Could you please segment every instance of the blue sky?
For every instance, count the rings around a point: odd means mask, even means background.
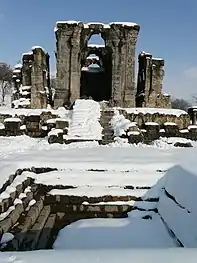
[[[151,53],[156,57],[161,57],[165,59],[165,72],[164,91],[178,97],[189,99],[192,95],[197,94],[197,0],[97,0],[15,0],[0,0],[0,30],[1,34],[0,41],[0,60],[13,65],[20,59],[22,53],[30,50],[31,46],[38,45],[42,46],[47,50],[51,56],[52,71],[55,69],[55,61],[54,57],[55,45],[54,27],[57,20],[79,20],[87,22],[92,21],[108,22],[115,21],[129,21],[139,23],[141,27],[140,33],[137,44],[137,53],[143,50]]]

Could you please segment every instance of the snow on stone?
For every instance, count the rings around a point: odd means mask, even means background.
[[[109,187],[111,188],[103,187],[78,187],[80,188],[71,189],[67,189],[63,190],[55,189],[52,190],[47,194],[52,195],[65,195],[80,196],[95,197],[108,196],[106,195],[113,196],[128,196],[143,197],[147,191],[146,189],[136,189],[134,190],[126,189],[118,187]],[[153,198],[158,198],[158,196],[150,196]]]
[[[193,129],[197,129],[197,125],[189,125],[188,128],[188,130]]]
[[[154,60],[163,61],[165,59],[157,57],[153,57],[152,59]],[[167,93],[167,95],[168,95],[168,94]]]
[[[57,134],[61,134],[59,133],[63,134],[63,130],[61,129],[52,129],[48,134],[48,136],[54,136],[52,135],[57,136],[59,135]]]
[[[177,124],[173,122],[165,122],[164,125],[167,126],[177,126]]]
[[[40,49],[45,53],[47,53],[43,47],[39,46],[33,46],[32,49],[33,52],[35,49]]]
[[[138,131],[131,131],[127,133],[128,135],[128,136],[132,135],[136,136],[134,135],[139,135],[141,133]]]
[[[101,44],[88,44],[88,47],[93,48],[102,48],[106,46],[102,44]]]
[[[115,113],[111,121],[111,124],[114,131],[114,135],[117,136],[121,136],[125,134],[129,127],[133,127],[137,125],[136,124],[135,122],[132,122],[124,117],[122,114],[119,114],[119,111],[115,110]]]
[[[125,108],[123,109],[127,111],[127,113],[132,114],[130,113],[137,114],[141,113],[144,114],[153,114],[157,113],[165,115],[173,115],[178,117],[182,115],[187,115],[187,112],[182,110],[176,109],[171,109],[155,108]]]
[[[182,134],[187,133],[190,131],[187,129],[183,129],[179,131],[181,132],[179,133],[184,133]]]
[[[112,22],[108,25],[112,26],[110,25],[120,25],[130,27],[138,26],[138,24],[133,22]]]
[[[158,126],[159,124],[155,122],[146,122],[145,125],[152,126]]]
[[[171,237],[167,231],[164,225],[158,215],[152,215],[152,220],[145,220],[141,218],[146,214],[143,212],[138,212],[137,217],[135,216],[136,212],[130,212],[128,218],[120,219],[96,219],[80,220],[60,230],[59,234],[53,246],[54,249],[103,249],[146,248],[164,248],[176,247],[176,245]],[[95,238],[86,238],[91,236]]]
[[[21,86],[21,89],[22,91],[31,90],[31,86]]]
[[[4,220],[14,209],[15,211],[15,206],[10,206],[6,212],[0,214],[0,221]]]
[[[102,137],[102,128],[99,122],[100,116],[100,107],[99,103],[92,100],[76,100],[74,106],[72,113],[72,115],[70,125],[68,132],[68,138],[83,138],[96,140],[100,140]]]
[[[13,118],[15,117],[11,118],[6,118],[4,121],[4,123],[9,122],[21,122],[21,119],[17,118]]]
[[[16,206],[18,204],[22,204],[22,200],[18,198],[17,197],[14,201],[14,205]]]
[[[19,69],[15,69],[14,68],[13,73],[21,73],[21,70]]]
[[[0,130],[6,129],[5,128],[5,127],[3,123],[0,123]]]

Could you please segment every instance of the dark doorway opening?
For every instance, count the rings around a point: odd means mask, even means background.
[[[88,44],[82,53],[81,70],[81,81],[80,94],[81,98],[86,98],[90,97],[96,101],[109,101],[111,96],[112,72],[112,54],[111,50],[106,47],[105,44],[98,44],[100,45],[92,44]],[[91,42],[91,39],[88,41]]]

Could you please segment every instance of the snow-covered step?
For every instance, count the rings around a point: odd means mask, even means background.
[[[101,127],[99,122],[100,116],[100,104],[92,100],[76,100],[74,105],[72,114],[71,121],[68,133],[68,138],[71,137],[85,138],[89,139],[90,138],[96,140],[101,140],[102,136],[101,134],[102,132],[102,127]]]

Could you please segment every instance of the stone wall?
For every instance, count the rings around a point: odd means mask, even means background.
[[[112,52],[112,82],[111,86],[112,91],[110,100],[112,105],[130,107],[135,105],[135,48],[140,26],[133,23],[111,23],[107,25],[99,23],[85,24],[81,22],[57,22],[56,28],[57,50],[57,87],[54,104],[57,107],[71,103],[76,99],[80,98],[80,87],[81,67],[82,51],[87,48],[87,42],[93,34],[99,34],[99,32],[105,41],[106,48]]]

